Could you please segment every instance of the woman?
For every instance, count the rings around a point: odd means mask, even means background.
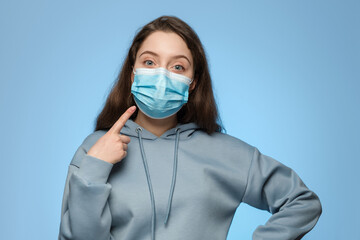
[[[265,225],[259,227],[254,231],[253,239],[299,239],[314,227],[323,210],[316,194],[308,189],[294,171],[268,156],[261,154],[258,149],[238,139],[221,132],[223,128],[218,123],[218,114],[213,95],[207,61],[201,43],[196,34],[186,23],[175,17],[163,16],[144,26],[135,37],[116,83],[111,92],[102,111],[98,117],[95,131],[88,136],[77,150],[70,164],[63,199],[59,239],[107,240],[112,239],[126,240],[155,239],[217,240],[226,238],[234,214],[240,203],[244,202],[259,209],[267,210],[273,214]]]

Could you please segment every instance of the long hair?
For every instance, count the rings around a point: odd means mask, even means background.
[[[131,106],[135,104],[131,91],[131,73],[136,59],[136,55],[143,41],[152,33],[156,31],[172,32],[178,34],[185,42],[191,53],[194,60],[194,78],[196,82],[195,88],[189,94],[188,102],[177,112],[177,122],[184,123],[194,122],[207,133],[220,132],[223,130],[218,112],[213,93],[211,79],[204,49],[197,35],[191,27],[179,18],[172,16],[161,16],[144,26],[135,36],[126,58],[122,66],[122,68],[101,112],[97,118],[95,130],[109,130],[122,114]],[[130,119],[134,120],[138,111],[138,107],[136,111]]]

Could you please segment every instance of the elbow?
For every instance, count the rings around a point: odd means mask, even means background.
[[[322,213],[322,205],[318,196],[313,192],[312,191],[313,197],[311,205],[312,207],[308,209],[310,210],[310,214],[308,215],[309,225],[309,231],[313,228],[314,228],[316,224],[317,224]]]
[[[320,217],[322,213],[322,205],[320,199],[317,194],[312,191],[308,189],[306,189],[308,190],[296,199],[299,201],[294,201],[295,204],[295,202],[300,203],[300,208],[307,220],[313,222],[313,225],[315,225]]]
[[[313,226],[317,223],[322,213],[322,205],[318,195],[311,191],[309,191],[311,197],[308,198],[307,201],[308,202],[307,207],[308,205],[307,210],[308,220],[311,221]]]
[[[308,210],[310,214],[309,215],[309,216],[312,215],[313,219],[317,222],[322,213],[322,205],[320,199],[316,193],[312,191],[308,190],[308,195],[307,199],[308,205]]]
[[[315,197],[315,212],[318,219],[321,215],[322,213],[322,205],[318,196],[314,193]]]
[[[305,200],[304,204],[303,206],[307,209],[303,212],[304,214],[304,221],[307,222],[306,225],[309,231],[314,228],[316,224],[317,224],[322,213],[322,205],[318,195],[311,191],[308,191],[308,196]]]

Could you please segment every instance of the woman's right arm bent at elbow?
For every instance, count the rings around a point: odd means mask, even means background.
[[[111,215],[108,202],[108,198],[111,191],[111,185],[107,183],[107,179],[112,168],[113,164],[109,163],[86,154],[84,149],[80,147],[73,158],[82,157],[79,166],[70,164],[66,181],[62,204],[60,230],[58,240],[89,240],[93,239],[100,240],[110,240],[114,238],[110,235],[111,222]]]
[[[111,224],[111,215],[108,200],[111,190],[111,186],[107,181],[113,165],[122,160],[126,155],[127,149],[127,145],[130,141],[130,137],[119,134],[125,123],[135,111],[136,107],[132,106],[121,116],[107,132],[93,143],[89,144],[92,138],[89,136],[77,150],[69,167],[63,198],[59,236],[58,240],[92,240],[109,240],[113,239],[110,232]],[[92,146],[87,152],[85,145]]]

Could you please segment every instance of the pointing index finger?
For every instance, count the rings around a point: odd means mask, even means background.
[[[121,130],[125,124],[126,122],[135,111],[136,110],[136,106],[132,106],[128,108],[120,117],[114,124],[111,128],[110,130],[111,132],[119,134]]]

